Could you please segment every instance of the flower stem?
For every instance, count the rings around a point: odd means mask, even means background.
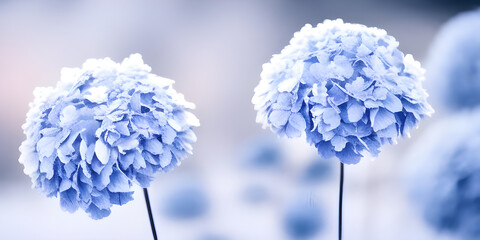
[[[155,226],[152,212],[150,202],[147,188],[143,188],[144,195],[147,208],[152,232],[154,240],[158,240]]]
[[[339,213],[338,232],[338,239],[341,240],[342,238],[342,215],[343,191],[344,173],[344,164],[342,163],[340,163],[340,175],[339,194]]]

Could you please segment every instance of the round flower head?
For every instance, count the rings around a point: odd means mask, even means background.
[[[411,55],[404,55],[398,48],[398,42],[383,30],[362,25],[344,23],[340,19],[333,21],[327,20],[316,27],[307,24],[291,39],[290,44],[284,48],[280,54],[273,56],[269,63],[264,64],[260,83],[257,87],[252,101],[258,111],[257,120],[281,136],[300,137],[304,131],[309,143],[315,145],[320,155],[325,158],[337,156],[341,162],[348,164],[357,164],[366,152],[376,157],[382,144],[395,142],[399,135],[408,135],[411,129],[416,126],[419,120],[434,111],[426,101],[427,95],[421,85],[424,75],[420,63],[415,61]]]
[[[81,68],[63,68],[61,80],[55,88],[37,88],[34,92],[35,98],[28,113],[26,122],[23,126],[26,139],[20,147],[21,155],[19,160],[24,166],[24,172],[32,177],[33,187],[41,189],[48,197],[59,195],[62,208],[72,213],[82,207],[94,220],[109,216],[112,204],[122,205],[132,200],[132,184],[136,183],[142,187],[148,187],[155,172],[171,170],[192,152],[192,143],[197,140],[192,128],[199,125],[198,119],[188,110],[194,108],[193,104],[186,102],[183,97],[172,88],[173,81],[150,73],[151,68],[144,64],[140,54],[133,54],[119,65],[108,58],[87,60]]]
[[[410,192],[411,198],[421,210],[426,221],[433,227],[440,231],[447,231],[459,235],[461,239],[469,240],[480,239],[480,118],[480,110],[473,112],[465,112],[453,117],[448,118],[429,128],[423,137],[417,140],[422,144],[416,144],[411,150],[407,161],[409,172],[407,181]]]
[[[443,26],[430,50],[427,65],[427,77],[432,80],[427,87],[436,93],[436,100],[451,109],[471,108],[480,105],[480,66],[480,34],[477,33],[480,28],[480,8],[473,11],[462,13],[450,20]]]

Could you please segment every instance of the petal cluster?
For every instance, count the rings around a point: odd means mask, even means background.
[[[480,238],[480,161],[480,110],[463,112],[455,116],[451,116],[431,126],[412,148],[407,159],[409,173],[407,181],[412,201],[417,204],[425,220],[438,231],[446,231],[458,235],[460,239],[471,240]]]
[[[99,219],[110,215],[112,205],[122,205],[132,200],[132,186],[134,182],[142,187],[148,187],[153,178],[154,173],[169,170],[180,164],[183,159],[192,153],[192,143],[197,140],[192,128],[199,125],[198,119],[189,111],[194,105],[185,101],[183,96],[172,88],[173,81],[153,75],[149,66],[144,64],[141,55],[135,53],[118,64],[109,59],[88,59],[81,68],[62,68],[61,80],[56,87],[36,88],[34,92],[35,97],[30,106],[26,122],[22,127],[27,138],[20,146],[21,155],[19,160],[24,166],[24,172],[32,178],[33,187],[40,189],[48,196],[59,196],[61,207],[71,213],[82,207],[93,219]]]
[[[472,11],[462,13],[449,20],[441,29],[435,39],[434,43],[430,49],[427,64],[427,77],[432,80],[427,86],[429,90],[433,93],[432,96],[436,96],[434,100],[451,110],[472,108],[480,105],[480,96],[478,93],[480,90],[480,34],[477,33],[480,28],[480,8]]]
[[[419,63],[410,55],[405,56],[398,48],[398,42],[383,30],[362,25],[345,23],[339,19],[334,21],[327,20],[314,27],[308,24],[295,34],[288,45],[278,54],[273,56],[269,62],[263,65],[260,84],[255,88],[255,94],[252,100],[257,111],[257,121],[268,127],[281,136],[298,137],[305,133],[308,142],[316,147],[320,155],[326,159],[335,156],[345,164],[357,164],[366,153],[375,156],[379,153],[379,148],[386,143],[394,143],[399,135],[408,135],[411,129],[415,127],[419,120],[433,112],[432,108],[426,101],[427,95],[420,82],[424,79],[424,72]]]

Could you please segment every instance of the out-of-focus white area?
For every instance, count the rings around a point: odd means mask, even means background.
[[[195,112],[202,125],[196,131],[199,140],[194,146],[194,156],[186,159],[178,169],[170,173],[159,175],[150,190],[159,239],[189,240],[216,239],[210,236],[228,240],[289,239],[283,230],[283,211],[293,199],[306,194],[324,213],[322,230],[313,239],[335,239],[337,233],[338,161],[331,159],[333,174],[319,184],[305,185],[298,181],[302,169],[315,158],[315,149],[301,140],[280,140],[286,157],[279,169],[264,171],[251,171],[239,168],[239,157],[246,144],[257,136],[275,136],[255,122],[255,112],[250,101],[254,88],[258,83],[262,64],[286,45],[293,34],[306,23],[315,24],[329,18],[342,18],[346,21],[384,28],[400,42],[400,49],[421,61],[426,56],[428,47],[441,24],[454,14],[455,10],[420,4],[376,0],[312,1],[269,0],[223,1],[218,0],[106,1],[0,1],[0,239],[149,239],[151,235],[143,197],[140,190],[134,195],[135,200],[124,206],[114,208],[110,217],[99,221],[92,220],[80,210],[73,215],[62,211],[57,200],[44,197],[39,191],[30,189],[30,178],[22,174],[22,167],[18,162],[18,147],[24,138],[21,128],[35,86],[54,86],[59,79],[61,67],[78,67],[88,58],[110,57],[117,62],[132,53],[140,52],[155,74],[176,80],[175,88],[198,107]],[[420,128],[412,133],[412,139],[401,140],[397,146],[387,146],[376,161],[363,160],[359,165],[346,167],[344,210],[344,238],[358,240],[453,239],[433,232],[427,227],[408,200],[401,181],[402,159],[409,145],[433,119],[420,123]],[[173,220],[162,214],[162,201],[168,193],[168,187],[186,177],[193,178],[203,187],[210,204],[204,215],[193,219]],[[243,200],[242,194],[249,185],[258,185],[267,190],[266,197],[261,203],[250,205]]]

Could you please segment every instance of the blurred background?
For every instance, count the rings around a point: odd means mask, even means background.
[[[56,198],[49,199],[31,188],[30,178],[23,174],[23,166],[17,161],[19,154],[18,148],[24,137],[21,126],[24,122],[29,102],[33,100],[32,90],[38,86],[54,86],[59,79],[61,67],[79,67],[88,58],[110,57],[118,62],[132,53],[140,53],[155,74],[176,80],[174,87],[197,106],[195,113],[202,124],[196,131],[199,140],[194,146],[194,155],[185,160],[175,171],[157,176],[150,190],[150,196],[160,239],[188,240],[335,239],[337,234],[338,164],[336,159],[324,160],[317,157],[316,150],[301,139],[293,140],[279,139],[271,132],[255,122],[256,113],[250,101],[263,64],[286,45],[295,32],[308,22],[314,25],[326,19],[341,18],[345,21],[383,28],[400,42],[400,50],[409,53],[422,62],[427,57],[429,48],[443,23],[459,12],[473,9],[480,4],[474,0],[409,0],[405,1],[365,0],[318,1],[264,0],[222,1],[218,0],[66,1],[24,1],[0,0],[0,239],[151,239],[151,232],[141,191],[136,191],[135,200],[122,207],[114,207],[110,217],[98,221],[92,220],[82,211],[70,214],[61,210]],[[403,161],[405,153],[426,127],[444,114],[440,109],[433,118],[422,122],[419,129],[412,132],[412,138],[400,140],[398,145],[385,147],[377,160],[362,160],[358,165],[346,167],[344,202],[344,239],[368,240],[423,239],[456,239],[448,234],[439,233],[429,227],[409,200],[402,181]]]

